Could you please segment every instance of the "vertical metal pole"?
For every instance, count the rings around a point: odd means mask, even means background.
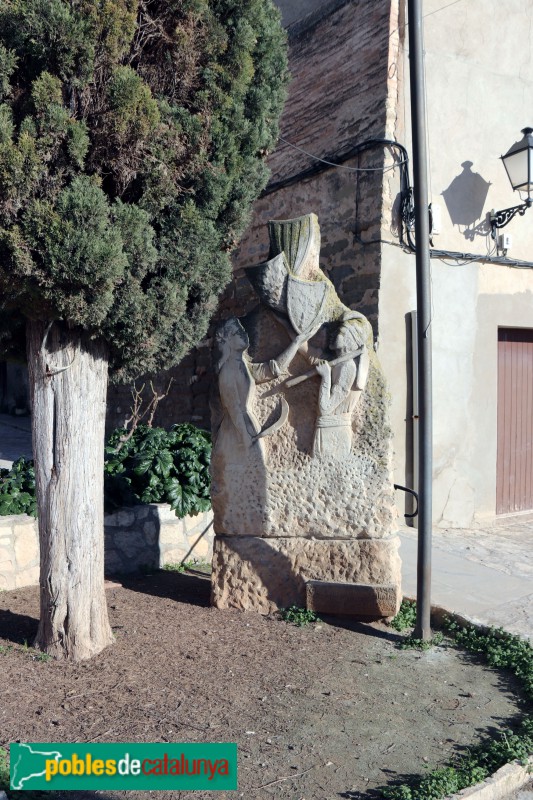
[[[408,15],[413,161],[416,249],[417,315],[419,406],[419,513],[417,579],[417,619],[414,636],[426,640],[431,638],[430,616],[431,600],[432,477],[432,390],[431,367],[431,305],[428,194],[424,80],[422,15],[422,0],[408,0]]]
[[[412,374],[412,439],[411,443],[412,449],[412,480],[411,485],[418,495],[419,491],[419,397],[418,374],[418,334],[417,311],[410,311],[411,323],[411,350],[412,366],[411,370]],[[412,519],[413,527],[418,529],[419,525],[418,515]]]

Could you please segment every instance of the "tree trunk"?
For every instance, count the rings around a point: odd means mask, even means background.
[[[68,329],[64,322],[55,322],[50,327],[42,322],[27,321],[27,349],[32,402],[32,429],[36,477],[40,550],[40,621],[35,646],[55,657],[76,661],[92,657],[114,641],[107,614],[104,584],[103,476],[106,397],[108,364],[105,344],[100,340],[92,341],[85,334]]]

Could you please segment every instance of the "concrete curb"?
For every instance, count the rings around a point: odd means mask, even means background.
[[[516,762],[509,763],[500,768],[492,776],[481,783],[463,790],[451,796],[445,800],[492,800],[503,800],[522,788],[531,780],[531,770],[533,766],[533,757],[530,757],[526,766]]]
[[[443,800],[505,800],[513,793],[521,789],[531,780],[533,769],[533,754],[525,766],[517,761],[506,764],[484,781],[445,798]],[[431,605],[431,618],[438,626],[443,624],[445,618],[450,618],[462,625],[472,625],[484,632],[488,631],[492,627],[477,620],[437,605]],[[416,598],[405,596],[405,600],[412,601]]]

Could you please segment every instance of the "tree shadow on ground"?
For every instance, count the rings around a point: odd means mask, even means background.
[[[123,587],[137,592],[155,597],[165,598],[203,607],[208,607],[210,603],[211,585],[209,576],[201,573],[189,574],[163,570],[156,570],[152,573],[144,575],[132,575],[120,576],[119,580]]]
[[[481,653],[470,652],[462,650],[461,646],[453,644],[459,655],[465,663],[475,665],[492,673],[498,678],[498,688],[501,693],[513,699],[518,707],[530,711],[532,705],[530,700],[525,692],[523,682],[509,669],[504,667],[490,666],[487,662],[486,657]]]
[[[319,613],[318,615],[325,624],[373,637],[386,640],[395,643],[399,642],[405,637],[391,629],[387,629],[383,627],[376,627],[369,622],[363,622],[351,619],[350,617],[337,616]]]
[[[18,644],[23,644],[33,642],[37,633],[38,623],[38,619],[27,615],[14,613],[8,610],[0,610],[0,638],[8,640]]]

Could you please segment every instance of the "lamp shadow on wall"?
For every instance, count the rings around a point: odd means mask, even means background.
[[[487,181],[478,173],[472,171],[473,161],[464,161],[461,165],[463,169],[461,173],[454,178],[448,187],[442,193],[452,224],[460,229],[466,239],[472,241],[478,236],[487,237],[491,231],[488,213],[482,220],[483,210],[491,183]]]

